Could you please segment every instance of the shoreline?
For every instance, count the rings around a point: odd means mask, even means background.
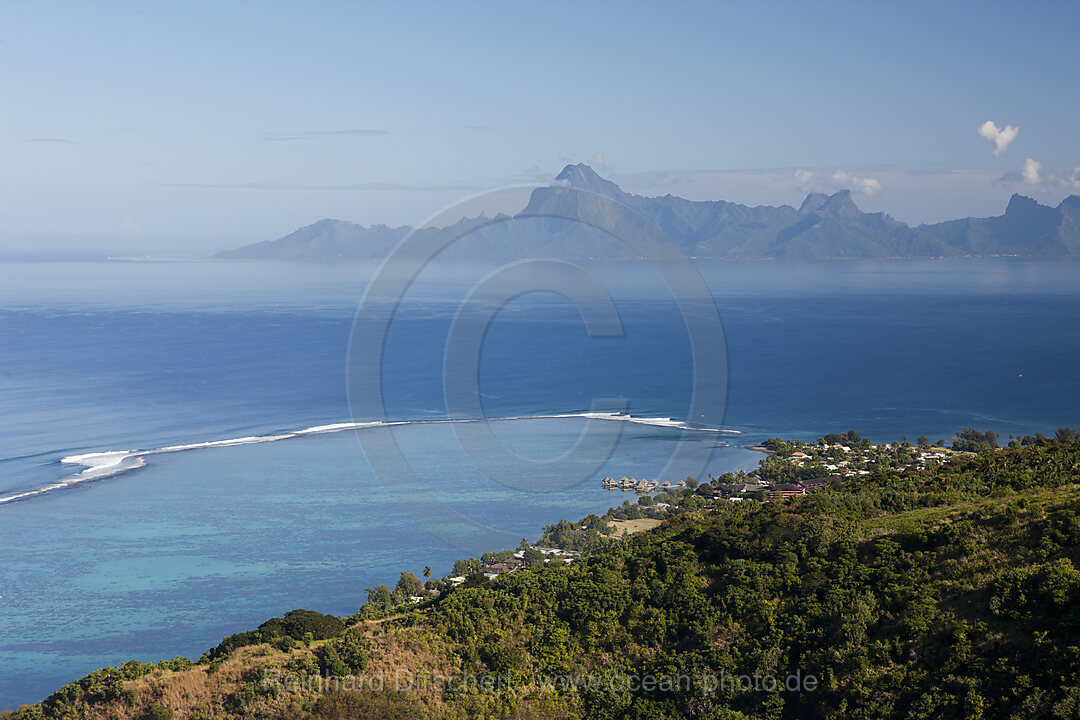
[[[599,511],[595,514],[610,525],[616,531],[610,535],[601,531],[605,535],[614,539],[625,538],[626,536],[648,531],[662,524],[669,517],[615,517],[613,513]],[[544,539],[543,535],[540,540],[535,543],[529,543],[531,547],[540,549],[546,552],[553,548],[560,549],[561,555],[557,552],[551,553],[560,557],[570,558],[574,551],[561,550],[559,544],[540,546]],[[763,452],[766,456],[779,454],[760,445],[758,446],[742,446],[743,448]],[[705,500],[719,501],[722,497],[713,493],[703,496]],[[950,449],[934,447],[935,452],[945,451],[945,454],[958,453],[967,451],[954,451]],[[892,447],[891,445],[868,445],[869,449],[884,449]],[[695,493],[691,491],[686,495],[696,501],[701,493]],[[570,524],[579,526],[582,531],[589,529],[579,521]],[[442,578],[443,582],[453,579],[447,576]],[[709,515],[711,510],[705,509],[701,511]],[[557,522],[561,525],[566,519],[562,518]],[[762,464],[767,462],[768,458],[761,459]],[[502,570],[493,574],[496,576],[502,574]],[[491,550],[490,552],[495,553],[504,551]],[[711,484],[716,485],[717,479]],[[900,444],[894,444],[898,449]],[[810,493],[805,492],[800,494],[805,495]],[[519,419],[532,419],[530,418],[515,418]],[[999,451],[1007,448],[998,448]],[[805,444],[801,441],[794,442]],[[710,483],[702,483],[703,486]],[[566,563],[571,561],[567,558]],[[689,510],[693,512],[694,508]],[[671,517],[678,517],[673,515]]]

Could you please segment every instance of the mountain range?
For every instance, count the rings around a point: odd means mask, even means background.
[[[461,259],[505,259],[534,256],[574,259],[634,256],[635,252],[612,235],[611,200],[651,220],[690,257],[816,259],[991,256],[1060,256],[1080,254],[1080,196],[1070,195],[1055,208],[1014,193],[1002,216],[961,219],[912,227],[884,213],[862,213],[846,189],[831,195],[810,193],[798,209],[785,205],[752,207],[727,201],[693,201],[674,196],[646,197],[627,193],[585,164],[567,165],[550,186],[534,189],[526,207],[514,217],[506,216],[464,218],[454,225],[416,231],[434,242],[462,237],[447,248],[446,257]],[[282,237],[219,253],[219,258],[318,261],[358,261],[383,259],[413,229],[409,227],[367,226],[327,218]]]

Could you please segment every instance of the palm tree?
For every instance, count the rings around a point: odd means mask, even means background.
[[[423,574],[425,578],[430,578],[432,573],[430,566],[425,566],[423,570]]]

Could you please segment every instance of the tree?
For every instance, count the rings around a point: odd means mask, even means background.
[[[930,447],[930,439],[926,436],[920,436],[917,440],[918,447],[925,449]]]
[[[259,626],[259,630],[265,638],[288,636],[300,641],[307,633],[311,633],[315,639],[324,639],[335,636],[345,629],[345,622],[338,617],[307,610],[297,609],[287,612],[283,618],[272,618]]]
[[[367,588],[368,603],[379,609],[389,609],[392,605],[392,594],[389,586],[383,584]]]
[[[465,560],[459,559],[455,563],[452,570],[452,576],[457,577],[463,577],[479,571],[481,564],[479,560],[475,558],[470,558]]]
[[[472,588],[481,587],[485,585],[489,582],[489,578],[481,572],[477,571],[468,575],[460,586],[464,588]]]
[[[423,583],[413,572],[403,571],[396,586],[395,591],[406,598],[421,595],[423,592]]]
[[[342,659],[332,643],[326,645],[322,652],[320,660],[321,669],[324,676],[337,677],[343,677],[350,674],[350,669]]]
[[[523,562],[528,566],[543,564],[546,556],[540,551],[532,547],[530,547],[524,550],[522,558]]]
[[[793,447],[792,444],[778,437],[764,440],[761,444],[764,447],[780,455],[786,455],[790,453]]]
[[[1055,436],[1058,441],[1062,443],[1080,442],[1080,431],[1068,427],[1058,428]]]
[[[367,652],[368,645],[361,632],[355,628],[346,631],[340,639],[334,642],[333,646],[342,662],[346,665],[349,674],[359,673],[365,668],[368,662]]]
[[[423,576],[426,578],[430,578],[432,573],[431,567],[429,566],[425,566],[423,570]]]
[[[998,448],[998,434],[991,431],[981,432],[973,428],[968,428],[956,434],[952,447],[954,450],[971,452],[981,452]]]

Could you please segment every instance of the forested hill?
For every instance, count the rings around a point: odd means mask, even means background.
[[[179,660],[157,666],[134,664],[98,672],[9,717],[168,718],[704,718],[1073,718],[1080,708],[1080,444],[1073,433],[1016,448],[954,454],[939,467],[881,470],[801,497],[765,502],[711,500],[707,508],[679,513],[653,531],[618,540],[602,536],[594,519],[577,528],[583,553],[574,563],[542,563],[489,580],[477,572],[432,600],[394,605],[378,593],[355,617],[344,620],[298,611],[226,640],[195,665]],[[329,689],[309,680],[318,675],[361,680]]]
[[[652,221],[691,258],[777,258],[806,259],[982,256],[986,255],[1059,256],[1080,254],[1080,196],[1069,196],[1056,207],[1044,206],[1030,198],[1014,194],[1002,215],[988,218],[968,218],[912,228],[884,213],[863,213],[846,189],[831,195],[810,192],[798,209],[785,205],[752,207],[725,201],[692,201],[674,196],[644,197],[627,193],[586,165],[568,165],[549,187],[536,188],[518,217],[534,219],[526,223],[491,223],[488,217],[464,218],[449,228],[426,228],[418,232],[448,239],[465,234],[472,239],[449,248],[448,256],[457,259],[513,259],[538,255],[570,259],[622,257],[630,254],[628,247],[593,226],[611,231],[588,198],[573,190],[585,191],[626,205]],[[283,237],[219,253],[220,258],[337,261],[381,260],[412,230],[408,227],[366,226],[338,220],[322,220]]]

